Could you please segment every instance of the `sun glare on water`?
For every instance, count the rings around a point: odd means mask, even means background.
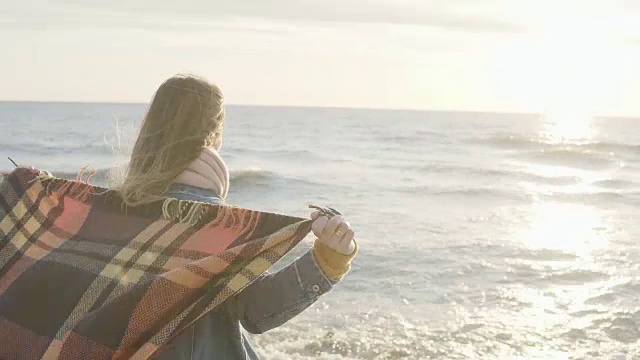
[[[589,142],[594,135],[591,123],[593,118],[588,113],[572,110],[566,110],[562,111],[553,111],[545,114],[543,118],[544,122],[538,136],[543,138],[546,142],[556,144],[560,143],[579,144]]]
[[[565,203],[561,201],[550,200],[537,202],[531,205],[528,224],[524,228],[519,238],[528,249],[548,249],[588,256],[593,251],[607,246],[606,232],[607,226],[600,211],[594,207],[578,203]],[[581,153],[581,146],[594,140],[595,132],[591,123],[592,117],[585,112],[571,111],[556,111],[547,113],[543,118],[538,135],[543,143],[551,145],[550,149],[570,152],[574,151]],[[604,175],[578,167],[564,166],[542,166],[530,164],[528,169],[543,176],[552,178],[561,177],[573,177],[581,180],[574,184],[556,185],[526,184],[527,189],[534,194],[557,193],[571,194],[578,196],[582,191],[589,190],[593,179]],[[560,156],[565,156],[561,151]]]
[[[554,250],[581,255],[588,255],[594,250],[606,247],[607,241],[604,233],[607,229],[607,225],[598,210],[584,205],[559,203],[535,203],[531,208],[530,222],[520,235],[521,242],[530,249],[541,249]]]
[[[594,22],[590,19],[565,17],[557,18],[550,17],[539,25],[536,30],[505,42],[495,58],[494,76],[501,95],[506,99],[524,98],[524,105],[537,107],[543,112],[537,136],[540,142],[540,153],[552,152],[539,157],[549,162],[528,161],[525,165],[528,171],[547,178],[572,177],[578,179],[575,183],[548,185],[529,183],[524,188],[542,199],[533,203],[527,211],[526,219],[517,236],[519,242],[529,249],[546,249],[587,256],[596,250],[607,247],[607,224],[599,208],[576,202],[563,202],[555,194],[570,194],[578,199],[582,191],[588,190],[593,176],[603,176],[579,164],[572,164],[573,158],[580,159],[582,152],[589,152],[589,147],[585,145],[596,141],[597,134],[593,124],[594,115],[607,99],[607,91],[612,79],[619,75],[606,61],[606,54],[612,48],[606,30],[606,24]]]

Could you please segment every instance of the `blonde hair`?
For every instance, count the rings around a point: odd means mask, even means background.
[[[165,81],[156,92],[146,115],[131,155],[131,158],[122,183],[117,190],[126,206],[137,206],[158,200],[169,187],[175,178],[183,172],[200,154],[204,147],[212,147],[218,150],[221,146],[224,115],[223,95],[218,87],[202,78],[190,75],[176,75]]]

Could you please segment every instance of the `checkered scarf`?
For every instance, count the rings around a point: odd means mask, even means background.
[[[0,359],[144,359],[160,352],[170,339],[253,281],[280,259],[310,232],[311,220],[239,208],[168,199],[133,208],[125,208],[115,191],[97,188],[83,182],[63,180],[31,168],[18,168],[3,178],[0,184]]]

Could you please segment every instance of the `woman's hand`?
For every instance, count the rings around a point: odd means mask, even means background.
[[[321,243],[341,254],[346,255],[350,255],[355,251],[354,232],[350,227],[349,223],[340,215],[336,215],[329,218],[323,215],[318,211],[314,211],[311,215],[311,219],[315,221],[312,224],[312,231]]]

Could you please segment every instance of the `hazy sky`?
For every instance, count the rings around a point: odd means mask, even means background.
[[[148,102],[158,84],[176,72],[192,72],[204,75],[221,86],[230,104],[302,105],[391,108],[519,111],[576,110],[615,115],[640,115],[640,0],[230,0],[136,0],[0,0],[0,100],[36,100]]]

